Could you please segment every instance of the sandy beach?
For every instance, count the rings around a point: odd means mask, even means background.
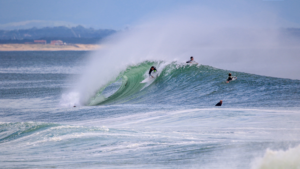
[[[0,44],[0,51],[81,51],[96,50],[100,48],[100,45],[94,44],[78,44],[60,45],[42,44]]]

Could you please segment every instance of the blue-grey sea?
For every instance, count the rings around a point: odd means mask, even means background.
[[[108,168],[159,168],[238,169],[300,169],[300,80],[296,80],[256,75],[240,72],[230,71],[238,79],[226,84],[226,80],[229,71],[216,68],[209,65],[190,65],[147,61],[137,64],[128,66],[126,70],[120,72],[118,77],[104,86],[99,86],[99,90],[84,104],[65,104],[66,93],[77,85],[77,81],[82,75],[89,52],[77,51],[59,51],[55,52],[0,52],[0,168]],[[159,76],[150,83],[139,83],[145,79],[151,64],[159,67]],[[214,105],[222,99],[223,104],[220,108]]]

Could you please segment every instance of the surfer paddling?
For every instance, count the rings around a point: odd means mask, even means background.
[[[193,64],[197,64],[199,63],[195,62],[193,56],[191,56],[189,61],[185,62],[188,63]]]
[[[228,83],[233,80],[234,77],[230,74],[232,73],[229,73],[228,76],[226,83]],[[235,78],[236,78],[236,77],[235,76]]]
[[[158,70],[153,66],[152,66],[149,71],[149,77],[150,75],[153,79],[154,77],[151,75],[152,71],[155,72]]]
[[[222,106],[222,100],[219,101],[221,102],[219,102],[214,106]]]

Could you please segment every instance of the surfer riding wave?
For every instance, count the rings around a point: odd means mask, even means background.
[[[153,79],[154,77],[151,75],[152,71],[155,72],[158,70],[153,66],[152,66],[149,71],[149,77],[150,75]]]

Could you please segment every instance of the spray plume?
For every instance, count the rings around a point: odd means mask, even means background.
[[[149,18],[126,31],[121,32],[109,38],[102,42],[103,48],[91,55],[85,70],[82,74],[77,84],[71,92],[63,95],[64,101],[69,105],[85,105],[97,90],[113,80],[130,65],[134,65],[147,60],[159,61],[158,60],[169,62],[174,61],[182,62],[188,60],[190,56],[194,56],[195,60],[201,64],[213,66],[218,68],[270,76],[288,78],[300,79],[300,75],[297,73],[300,69],[297,64],[300,60],[297,56],[300,50],[297,42],[293,40],[293,37],[283,36],[280,29],[282,21],[271,9],[254,7],[255,5],[243,2],[235,2],[230,8],[214,10],[198,4],[155,15]]]

